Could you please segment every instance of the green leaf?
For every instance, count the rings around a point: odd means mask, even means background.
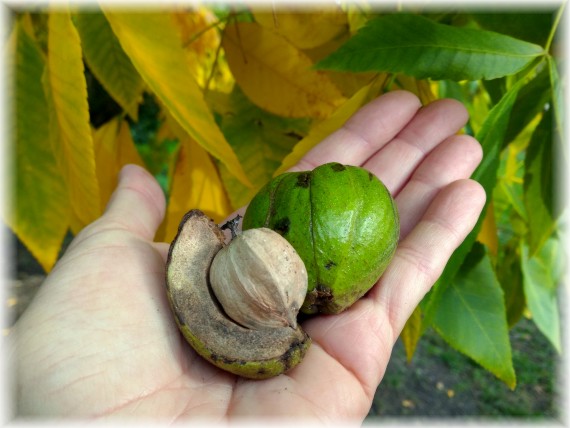
[[[495,79],[489,80],[485,80],[481,82],[482,86],[484,87],[488,94],[491,100],[492,105],[498,103],[507,90],[507,77]]]
[[[45,67],[45,61],[38,45],[22,27],[21,23],[17,23],[9,41],[10,55],[8,59],[8,70],[14,73],[10,80],[8,101],[14,106],[12,110],[13,126],[10,130],[9,137],[14,148],[15,162],[14,174],[8,174],[7,179],[16,181],[8,183],[7,189],[13,192],[14,203],[7,204],[2,211],[2,217],[47,272],[51,270],[55,262],[68,226],[69,201],[62,176],[51,147],[49,137],[48,108],[42,85],[42,77]]]
[[[545,54],[542,47],[493,32],[469,28],[459,28],[434,22],[421,16],[404,14],[394,14],[385,16],[371,21],[338,50],[317,64],[317,68],[350,71],[384,71],[397,73],[401,72],[422,79],[426,78],[439,79],[464,80],[492,79],[513,74],[521,70],[534,59]]]
[[[516,378],[512,362],[512,358],[502,289],[496,278],[488,255],[484,248],[481,244],[476,244],[465,261],[459,274],[454,279],[443,295],[434,318],[434,326],[437,332],[453,347],[468,356],[495,375],[513,389],[516,384]]]
[[[529,257],[529,248],[525,243],[521,243],[521,260],[524,282],[524,290],[526,297],[527,305],[538,328],[552,344],[558,352],[561,352],[560,319],[557,296],[557,288],[562,275],[562,266],[563,262],[562,247],[557,239],[552,238],[546,241],[534,257]]]
[[[476,137],[482,146],[484,155],[482,161],[471,177],[482,185],[487,194],[487,201],[476,225],[463,242],[455,251],[448,262],[441,276],[433,287],[425,313],[424,326],[428,326],[438,306],[443,295],[459,269],[474,243],[486,213],[486,208],[491,198],[497,179],[497,172],[500,158],[499,154],[503,141],[512,108],[520,89],[526,81],[520,80],[506,93],[498,104],[491,110]]]
[[[496,270],[497,278],[503,291],[508,325],[511,329],[520,319],[526,306],[525,296],[523,290],[523,284],[521,262],[519,251],[519,238],[515,237],[504,248],[503,253],[496,265]]]
[[[97,79],[113,99],[136,121],[138,114],[138,104],[142,96],[144,84],[128,57],[122,49],[109,24],[102,13],[96,12],[81,13],[76,16],[75,22],[81,38],[84,57],[89,67]]]
[[[232,177],[224,166],[220,166],[220,172],[232,206],[236,209],[248,203],[258,190],[271,179],[274,172],[279,166],[284,158],[308,131],[309,119],[301,119],[283,118],[265,111],[253,104],[243,93],[237,84],[227,100],[226,111],[222,112],[220,120],[220,126],[227,140],[237,153],[238,157],[251,181],[255,184],[253,188],[247,188]]]
[[[527,150],[525,161],[524,192],[524,201],[526,208],[529,229],[528,242],[529,252],[531,256],[539,249],[553,232],[555,225],[553,214],[553,196],[555,188],[553,164],[552,129],[552,113],[549,109],[544,114],[540,123],[535,130]]]
[[[506,13],[473,13],[472,16],[484,29],[504,34],[542,46],[546,43],[553,21],[553,16],[555,9],[550,12],[542,12],[534,11],[530,12]]]
[[[562,124],[562,119],[564,117],[564,110],[563,91],[560,83],[560,79],[555,59],[549,55],[547,59],[549,70],[553,103],[555,123],[557,134],[560,135],[562,141],[565,141],[564,136],[564,128]]]
[[[527,84],[522,87],[513,108],[511,116],[505,137],[505,144],[509,143],[540,113],[544,110],[546,105],[549,101],[551,93],[548,69],[544,68],[538,75]]]

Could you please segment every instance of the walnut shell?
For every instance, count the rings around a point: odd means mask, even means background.
[[[308,282],[306,269],[302,260],[288,241],[277,233],[267,228],[259,228],[245,231],[234,238],[231,243],[216,254],[210,270],[210,279],[212,290],[228,316],[234,321],[247,328],[256,329],[286,327],[297,328],[297,315],[305,298]]]

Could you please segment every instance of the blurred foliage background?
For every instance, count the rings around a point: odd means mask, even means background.
[[[407,358],[411,362],[421,337],[429,330],[513,389],[516,381],[509,330],[523,319],[531,320],[556,354],[562,351],[558,295],[565,268],[561,239],[566,211],[560,177],[566,166],[565,138],[559,31],[564,5],[514,11],[405,8],[377,9],[362,1],[318,6],[318,10],[252,5],[173,6],[142,11],[120,10],[106,6],[13,9],[5,51],[8,70],[9,139],[13,152],[9,199],[1,217],[47,272],[54,266],[67,233],[74,234],[100,216],[114,188],[120,168],[127,163],[141,164],[157,178],[168,199],[167,215],[155,239],[170,242],[185,211],[199,207],[218,222],[246,203],[270,178],[294,165],[306,152],[339,127],[365,103],[388,91],[403,89],[416,93],[424,104],[446,96],[466,104],[471,116],[463,131],[479,139],[485,157],[473,176],[487,190],[487,205],[475,229],[454,254],[438,282],[409,320],[400,338]]]

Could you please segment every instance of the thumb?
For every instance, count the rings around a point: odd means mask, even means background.
[[[160,187],[152,175],[142,168],[136,165],[127,165],[120,171],[118,185],[111,197],[101,220],[117,224],[145,239],[152,240],[165,214],[165,197]]]

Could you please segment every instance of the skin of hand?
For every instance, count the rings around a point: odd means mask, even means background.
[[[148,418],[168,423],[193,417],[222,422],[238,418],[307,418],[322,422],[361,421],[366,417],[376,390],[384,374],[393,347],[407,319],[438,278],[454,250],[474,227],[486,199],[481,185],[468,179],[483,157],[480,144],[470,136],[456,134],[467,121],[466,109],[454,100],[439,100],[423,107],[414,95],[401,91],[384,94],[359,110],[345,125],[310,151],[292,170],[307,170],[331,161],[366,167],[383,181],[395,197],[401,217],[401,239],[392,263],[374,288],[348,310],[336,316],[317,316],[302,324],[314,341],[302,363],[286,374],[264,381],[245,380],[219,370],[196,355],[178,332],[165,293],[165,261],[169,244],[153,242],[153,237],[165,214],[165,198],[156,181],[143,169],[127,165],[120,174],[119,184],[101,218],[80,231],[44,282],[32,303],[9,335],[9,363],[13,371],[14,406],[18,416],[85,418],[103,420],[119,417]]]

